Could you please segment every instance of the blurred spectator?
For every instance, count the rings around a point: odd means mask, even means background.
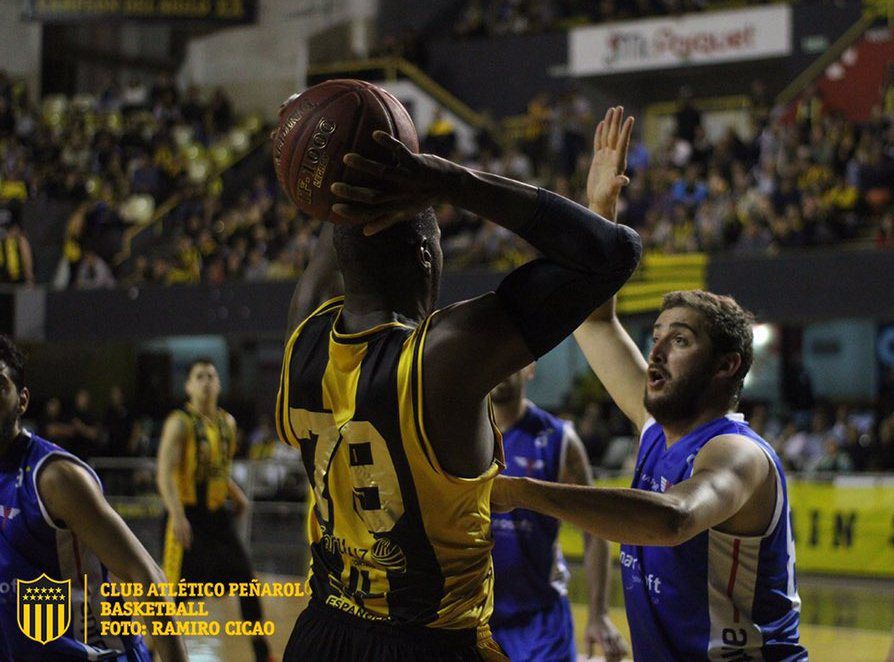
[[[149,100],[148,91],[144,83],[138,77],[131,77],[126,87],[121,96],[121,103],[122,111],[126,113],[131,113],[142,110],[147,109]]]
[[[74,284],[77,289],[97,289],[114,287],[116,281],[108,264],[91,248],[87,248],[83,254],[83,258],[79,264],[75,275]]]
[[[63,447],[70,448],[70,440],[76,435],[73,427],[64,417],[61,400],[57,397],[51,397],[45,404],[37,422],[38,434],[43,437]]]
[[[33,258],[31,246],[18,220],[13,220],[3,223],[3,209],[0,207],[0,283],[23,284],[34,285],[34,271]]]
[[[680,88],[678,99],[679,107],[675,115],[676,129],[676,136],[691,145],[695,139],[697,131],[701,126],[702,117],[700,111],[695,107],[692,97],[692,90],[687,85]]]
[[[835,440],[831,433],[831,428],[827,413],[824,408],[818,408],[812,414],[811,422],[809,430],[797,432],[782,443],[782,456],[787,465],[797,471],[814,471],[826,453],[827,442],[830,441],[837,447]]]
[[[869,468],[874,471],[894,471],[894,412],[881,421],[878,428],[878,436],[877,443],[872,450],[869,464]]]
[[[82,459],[87,460],[97,451],[101,442],[100,434],[101,430],[96,417],[91,410],[91,396],[89,390],[81,388],[75,393],[74,406],[69,423],[74,431],[65,448]]]
[[[109,400],[103,420],[103,425],[105,436],[103,455],[115,457],[134,456],[139,454],[138,444],[140,433],[140,426],[125,401],[123,390],[117,385],[111,388],[109,394]]]
[[[421,145],[422,151],[435,154],[447,158],[451,158],[456,147],[457,138],[455,126],[452,121],[448,118],[442,108],[436,109],[434,117],[426,132]]]

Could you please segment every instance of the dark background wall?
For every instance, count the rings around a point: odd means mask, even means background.
[[[225,335],[249,338],[279,338],[284,331],[286,314],[294,283],[236,283],[222,287],[149,287],[118,290],[51,292],[46,297],[45,339],[50,342],[78,341],[87,343],[175,335]],[[764,322],[798,323],[848,317],[891,318],[894,312],[894,252],[833,250],[786,254],[779,257],[753,257],[715,256],[708,266],[708,285],[711,290],[736,296],[742,304],[756,312]],[[494,289],[502,276],[490,272],[445,274],[440,302],[443,306]]]

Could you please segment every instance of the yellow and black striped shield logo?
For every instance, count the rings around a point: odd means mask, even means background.
[[[29,638],[41,644],[45,644],[62,636],[69,628],[71,617],[70,588],[72,580],[59,581],[51,579],[45,573],[31,581],[17,580],[17,619],[20,630]]]

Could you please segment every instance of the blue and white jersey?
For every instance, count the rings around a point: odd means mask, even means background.
[[[700,426],[667,449],[663,428],[650,418],[643,429],[632,488],[662,492],[691,477],[695,457],[708,441],[720,435],[735,434],[751,439],[765,452],[775,469],[777,489],[774,515],[763,536],[736,536],[709,529],[680,545],[672,547],[622,545],[620,556],[626,607],[635,659],[652,662],[679,660],[807,660],[807,652],[799,643],[800,602],[795,580],[795,555],[785,477],[779,460],[772,448],[749,427],[740,414],[731,414]]]
[[[72,532],[51,519],[37,491],[38,475],[49,460],[59,458],[84,466],[99,484],[98,476],[84,462],[52,443],[26,432],[18,437],[0,462],[0,660],[21,661],[92,660],[147,661],[151,658],[140,637],[100,637],[96,618],[99,614],[100,584],[107,580],[107,572],[93,552],[85,547]],[[70,624],[68,630],[58,639],[42,644],[25,636],[19,627],[17,619],[17,580],[31,581],[44,574],[56,581],[70,580]],[[84,574],[88,577],[87,634],[88,645],[84,643]]]
[[[516,509],[510,513],[492,514],[493,559],[495,576],[494,589],[494,608],[491,624],[496,627],[519,617],[552,608],[557,598],[566,595],[569,573],[557,542],[558,524],[556,519],[528,510]],[[554,482],[559,480],[568,435],[573,433],[568,423],[528,402],[524,416],[502,435],[506,466],[503,475],[534,478]]]

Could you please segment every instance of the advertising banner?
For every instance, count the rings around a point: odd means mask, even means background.
[[[650,19],[578,28],[570,31],[568,63],[569,75],[578,76],[659,69],[776,57],[791,54],[792,45],[791,8],[788,4],[769,7],[688,15],[675,18]]]

